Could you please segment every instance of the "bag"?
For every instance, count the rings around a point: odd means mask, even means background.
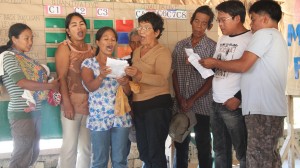
[[[182,143],[184,140],[190,133],[195,125],[196,125],[197,121],[193,112],[182,113],[180,112],[181,113],[176,113],[172,118],[170,124],[169,131],[169,135],[172,139],[173,140],[177,142]]]

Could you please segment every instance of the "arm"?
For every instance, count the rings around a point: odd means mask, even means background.
[[[242,95],[241,94],[241,90],[240,90],[234,95],[235,96],[231,98],[227,100],[225,100],[227,101],[222,104],[225,106],[226,106],[226,108],[232,111],[236,110],[240,105],[241,103],[241,99]]]
[[[56,91],[59,89],[58,79],[54,80],[50,83],[42,83],[30,80],[24,78],[24,79],[19,80],[17,83],[17,85],[23,89],[25,89],[33,91],[48,90],[52,89]]]
[[[197,100],[204,95],[208,93],[212,86],[212,82],[213,76],[209,77],[208,80],[207,78],[205,82],[198,91],[187,100],[187,107],[188,109],[192,108],[192,107]]]
[[[70,50],[66,44],[65,46],[62,42],[58,47],[56,52],[55,55],[55,60],[57,69],[57,73],[58,77],[60,80],[61,84],[60,88],[60,92],[62,96],[62,102],[64,109],[64,116],[69,119],[73,120],[74,116],[74,109],[72,104],[71,103],[69,95],[69,91],[67,83],[67,76],[70,62],[69,58],[70,52]]]
[[[178,83],[178,79],[176,70],[174,70],[172,74],[172,78],[173,86],[175,94],[175,97],[179,106],[181,111],[186,112],[186,99],[180,95],[180,91]]]
[[[83,66],[81,72],[81,76],[84,84],[88,90],[89,92],[93,92],[98,89],[101,85],[104,79],[107,75],[111,73],[111,69],[107,66],[104,66],[100,67],[100,75],[99,75],[95,78],[94,79],[94,74],[93,70],[87,67]]]
[[[251,52],[247,51],[245,51],[240,59],[228,61],[223,61],[212,58],[201,59],[199,62],[203,67],[211,69],[212,68],[217,68],[225,70],[231,72],[243,73],[247,71],[251,68],[258,58],[258,56]]]

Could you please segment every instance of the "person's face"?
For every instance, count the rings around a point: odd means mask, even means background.
[[[136,34],[134,36],[133,34],[130,38],[130,40],[129,45],[132,51],[133,51],[141,45],[140,40],[140,36]]]
[[[17,39],[14,35],[12,38],[13,43],[13,47],[22,52],[29,52],[31,50],[33,43],[33,35],[31,30],[30,29],[26,29],[22,32],[21,33]]]
[[[219,23],[220,30],[221,30],[223,35],[230,35],[234,34],[236,28],[237,26],[235,21],[234,23],[234,18],[227,13],[222,12],[218,12],[217,19],[218,25]]]
[[[67,30],[68,35],[71,40],[79,41],[84,40],[86,33],[86,26],[84,22],[81,18],[77,16],[73,16],[71,19],[69,26],[69,28]]]
[[[207,15],[202,13],[196,13],[194,20],[191,22],[192,28],[193,36],[200,37],[204,35],[206,30],[207,29],[208,29],[210,25],[208,25],[209,19],[211,18]]]
[[[251,13],[250,15],[251,21],[250,26],[253,33],[254,33],[258,30],[263,28],[264,18],[265,16],[264,15],[260,15],[255,13]]]
[[[112,30],[108,30],[106,31],[105,31],[99,40],[96,40],[96,43],[97,45],[100,49],[100,54],[108,56],[112,56],[113,53],[116,45],[117,44],[117,40],[115,35],[113,31]]]
[[[147,22],[140,22],[139,24],[138,31],[139,36],[140,34],[140,39],[141,45],[150,45],[156,41],[157,40],[156,38],[159,34],[159,30],[156,32],[155,33],[151,23]]]

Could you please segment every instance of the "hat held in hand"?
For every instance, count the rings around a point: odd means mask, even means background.
[[[176,113],[172,118],[169,129],[169,135],[172,139],[173,140],[180,143],[183,142],[186,137],[190,133],[197,122],[195,118],[195,114],[191,112],[186,112],[188,113]]]

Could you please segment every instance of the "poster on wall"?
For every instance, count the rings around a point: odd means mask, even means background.
[[[286,2],[282,5],[282,9],[284,13],[283,21],[284,23],[284,28],[283,32],[286,33],[284,36],[286,39],[289,50],[290,57],[289,61],[290,63],[288,71],[287,87],[286,92],[287,90],[287,95],[299,96],[300,94],[300,9],[300,1],[298,0],[290,0]]]

